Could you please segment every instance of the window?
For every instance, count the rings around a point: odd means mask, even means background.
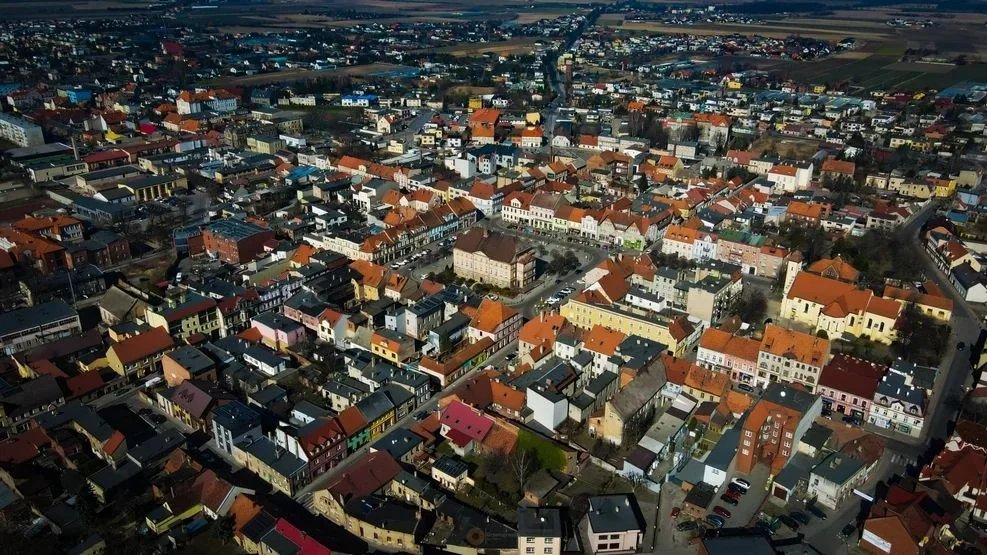
[[[535,552],[535,548],[533,547],[527,547],[526,549],[526,553],[529,554],[534,554]]]
[[[533,537],[527,537],[526,539],[526,543],[531,544],[535,543],[536,539]]]
[[[742,450],[742,454],[746,456],[747,455],[749,455],[749,450],[745,448],[745,449]]]
[[[748,440],[744,440],[743,444],[745,445],[743,446],[749,447],[750,445],[750,441]]]
[[[553,551],[553,548],[551,547],[546,547],[543,549],[543,553],[546,555],[552,555]]]

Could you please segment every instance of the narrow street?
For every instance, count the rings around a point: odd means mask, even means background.
[[[413,424],[415,415],[424,412],[432,412],[437,409],[439,399],[475,375],[479,371],[488,366],[499,367],[505,360],[506,355],[517,351],[517,342],[514,341],[492,355],[482,364],[472,369],[441,391],[435,393],[427,402],[420,406],[390,427],[387,431],[409,426]],[[370,449],[370,443],[352,453],[338,465],[317,478],[296,493],[295,499],[311,511],[311,496],[314,491],[324,487],[337,476],[358,462]]]

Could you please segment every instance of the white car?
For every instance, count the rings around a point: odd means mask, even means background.
[[[733,484],[741,488],[745,491],[749,490],[751,486],[750,482],[744,479],[736,477],[731,480],[731,484]]]
[[[544,302],[549,305],[554,305],[560,302],[560,299],[556,297],[550,297]]]
[[[566,287],[562,289],[561,288],[560,293],[566,295],[572,294],[575,290],[569,287]]]

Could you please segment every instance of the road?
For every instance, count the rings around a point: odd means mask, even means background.
[[[437,392],[425,403],[394,424],[388,431],[415,424],[414,415],[423,412],[431,412],[437,409],[439,399],[488,366],[501,367],[506,361],[505,357],[510,353],[516,353],[518,342],[514,341],[495,353],[482,364],[472,369],[441,391]],[[311,496],[313,492],[324,487],[336,477],[359,461],[369,450],[371,444],[367,444],[351,454],[338,465],[320,476],[296,493],[294,499],[312,511],[312,503]]]
[[[898,231],[898,235],[906,239],[910,248],[915,250],[924,264],[926,277],[937,285],[955,303],[951,322],[952,334],[946,355],[940,366],[936,385],[920,438],[908,438],[899,434],[887,433],[868,427],[869,431],[875,431],[887,439],[888,447],[909,459],[916,460],[925,452],[932,438],[945,438],[948,424],[956,415],[956,409],[942,402],[952,395],[964,395],[964,387],[972,380],[972,368],[967,351],[956,351],[955,346],[959,341],[969,345],[976,344],[980,331],[980,318],[949,282],[948,277],[939,270],[925,250],[919,236],[922,225],[935,214],[937,203],[929,204],[910,221]]]
[[[582,35],[586,28],[594,25],[599,15],[599,11],[595,8],[587,17],[581,26],[568,36],[566,41],[553,56],[545,59],[545,68],[549,83],[556,96],[543,112],[543,133],[547,140],[547,144],[551,145],[553,141],[556,118],[560,107],[566,105],[566,89],[558,72],[557,63],[559,55],[570,50],[573,45]]]
[[[425,124],[429,122],[436,113],[433,109],[420,109],[417,116],[415,116],[407,122],[406,127],[400,131],[386,136],[385,138],[389,140],[394,140],[402,143],[407,147],[413,146],[415,141],[415,136],[422,128]]]
[[[553,279],[544,279],[541,284],[524,294],[520,300],[504,302],[520,312],[526,317],[531,318],[536,314],[536,309],[540,302],[554,295],[563,288],[574,285],[585,276],[586,272],[599,264],[609,256],[608,252],[601,248],[575,243],[571,243],[548,236],[530,233],[504,226],[500,220],[483,220],[478,224],[501,233],[523,238],[540,243],[557,246],[566,250],[572,250],[577,253],[582,264],[578,270],[558,279],[558,283]]]

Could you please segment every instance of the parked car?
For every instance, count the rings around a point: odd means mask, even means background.
[[[739,501],[734,497],[732,497],[726,494],[722,495],[721,495],[720,499],[724,502],[732,506],[734,506],[738,505]]]
[[[728,493],[732,493],[741,496],[745,494],[748,491],[741,486],[731,483],[728,486]]]
[[[717,515],[721,516],[725,518],[730,518],[732,514],[730,511],[721,506],[718,505],[713,508],[713,512]]]
[[[724,518],[718,515],[714,514],[710,514],[705,517],[705,522],[709,524],[715,528],[722,528],[726,522]]]
[[[788,515],[793,519],[804,525],[808,525],[811,519],[808,515],[800,511],[793,511]]]
[[[729,485],[725,495],[735,499],[739,499],[743,494],[742,489],[738,486],[734,486],[734,488],[730,488]]]
[[[820,508],[814,504],[808,504],[806,508],[811,514],[818,518],[822,520],[826,520],[827,516],[825,512]]]
[[[738,390],[748,393],[753,393],[755,389],[751,386],[747,384],[738,384],[737,387]]]
[[[675,528],[679,531],[685,531],[694,530],[698,527],[698,523],[693,520],[688,520],[678,524]]]
[[[673,508],[670,515],[672,519],[676,519],[679,515],[681,511],[681,507],[673,507]]]
[[[853,523],[849,523],[842,528],[840,532],[840,536],[845,538],[850,536],[856,532],[858,527]]]
[[[751,486],[750,482],[745,479],[736,477],[731,480],[731,484],[735,484],[742,487],[745,491],[749,490]]]
[[[798,531],[799,527],[799,523],[787,515],[781,515],[778,520],[788,527],[793,531]]]

